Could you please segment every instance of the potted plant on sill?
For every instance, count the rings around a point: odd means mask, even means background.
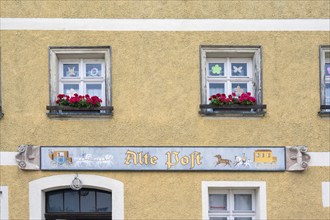
[[[101,106],[102,100],[97,96],[91,96],[87,94],[84,96],[76,94],[70,97],[70,96],[63,94],[58,94],[56,102],[57,106],[48,106],[49,111],[50,110],[54,110],[62,112],[78,112],[82,113],[95,112],[99,112],[103,109]]]
[[[201,108],[208,109],[212,109],[214,113],[215,112],[242,111],[252,111],[265,108],[265,106],[261,105],[260,106],[256,104],[256,98],[252,96],[250,92],[245,92],[247,93],[242,93],[240,96],[236,96],[235,92],[227,96],[226,94],[220,94],[220,93],[210,96],[209,100],[211,104],[205,105],[201,105]]]

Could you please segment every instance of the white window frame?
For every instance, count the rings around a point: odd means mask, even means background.
[[[330,46],[321,46],[320,49],[320,101],[321,105],[326,105],[326,98],[330,98],[330,97],[326,97],[326,84],[330,84],[330,77],[325,77],[325,65],[326,63],[330,63]],[[326,110],[329,111],[330,111],[330,110]],[[328,105],[330,105],[329,103]]]
[[[63,83],[79,84],[80,95],[85,95],[86,88],[86,84],[93,84],[97,83],[102,85],[102,96],[100,97],[102,100],[102,106],[112,106],[111,79],[111,47],[50,47],[49,50],[50,91],[50,105],[56,105],[57,95],[64,92],[63,89]],[[89,63],[98,63],[102,64],[102,77],[92,78],[83,77],[83,75],[80,75],[80,77],[63,77],[63,63],[74,63],[79,65],[79,74],[85,74],[85,65]]]
[[[9,219],[8,204],[8,186],[0,186],[0,219],[6,220],[4,219]]]
[[[330,182],[322,182],[322,201],[323,207],[330,207]]]
[[[209,213],[209,194],[215,192],[227,192],[231,190],[244,193],[254,192],[255,204],[252,204],[252,208],[253,208],[255,212],[254,219],[260,219],[267,220],[266,197],[266,182],[258,181],[202,181],[202,220],[208,220],[212,217],[221,217],[221,214],[217,213],[218,214]],[[238,217],[240,216],[235,216]]]
[[[250,93],[257,99],[257,104],[262,104],[262,71],[261,46],[239,46],[235,47],[225,46],[201,46],[200,50],[201,52],[201,104],[208,104],[209,102],[208,98],[212,95],[209,91],[209,83],[225,83],[225,93],[228,95],[233,92],[231,86],[232,83],[247,83],[247,88]],[[214,62],[225,62],[225,77],[218,77],[208,76],[208,63],[213,61]],[[239,77],[231,76],[231,63],[236,63],[239,62],[247,63],[248,77]]]
[[[44,215],[45,213],[45,203],[46,199],[45,192],[60,189],[70,188],[71,181],[77,176],[74,174],[66,174],[62,175],[56,175],[42,178],[34,180],[29,183],[29,216],[30,220],[40,219],[41,220],[45,219]],[[112,195],[112,219],[124,219],[124,184],[120,181],[105,177],[96,175],[79,174],[78,178],[82,181],[83,187],[92,188],[108,191],[111,191]]]

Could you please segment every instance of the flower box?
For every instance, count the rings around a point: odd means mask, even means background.
[[[205,110],[209,112],[230,112],[234,111],[243,112],[254,112],[261,111],[267,108],[267,106],[265,105],[240,105],[236,104],[230,105],[202,105],[204,104],[200,105],[200,109],[205,111]]]
[[[55,117],[57,116],[61,117],[70,116],[89,116],[93,117],[94,116],[98,116],[102,115],[104,116],[108,115],[112,115],[113,107],[111,106],[109,106],[93,107],[89,108],[84,107],[78,108],[79,107],[61,106],[46,106],[47,110],[49,110],[49,111],[48,115],[51,116]]]

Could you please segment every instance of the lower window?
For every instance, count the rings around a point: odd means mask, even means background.
[[[244,190],[222,189],[209,189],[209,219],[212,220],[254,220],[256,216],[256,208],[255,190]]]
[[[64,220],[82,220],[86,219],[103,220],[107,220],[112,219],[112,196],[111,192],[104,191],[100,190],[90,189],[82,189],[78,191],[69,189],[62,189],[60,190],[46,192],[46,211],[45,216],[46,220],[55,220],[59,219]]]
[[[266,195],[266,183],[259,181],[202,181],[202,216],[203,220],[260,220],[258,219],[267,220]]]

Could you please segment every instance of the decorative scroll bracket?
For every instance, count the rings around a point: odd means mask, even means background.
[[[18,153],[15,158],[19,168],[23,170],[40,170],[40,148],[39,146],[27,145],[20,145],[18,148]]]
[[[286,170],[289,171],[302,171],[306,170],[310,161],[311,157],[307,152],[308,148],[305,146],[287,146],[286,149]]]

